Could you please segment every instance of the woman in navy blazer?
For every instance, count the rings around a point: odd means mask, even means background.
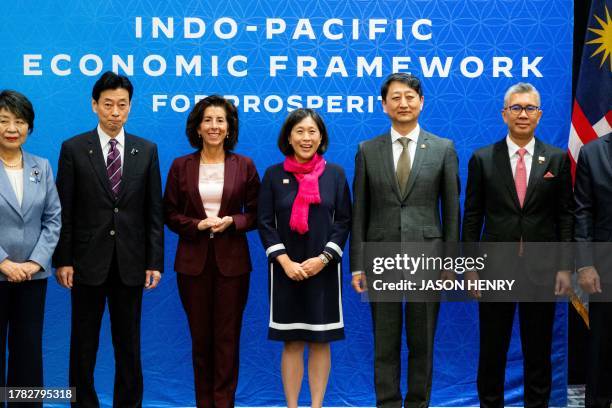
[[[281,376],[288,408],[297,408],[304,371],[304,352],[308,346],[308,378],[311,398],[310,407],[322,408],[331,366],[330,342],[345,338],[341,291],[341,269],[343,249],[351,228],[351,202],[349,189],[343,168],[322,158],[330,142],[324,121],[318,113],[311,109],[299,108],[288,114],[279,134],[277,147],[286,156],[283,162],[269,167],[264,174],[259,198],[258,227],[269,264],[269,289],[270,305],[268,339],[284,342],[281,363]]]
[[[187,122],[186,131],[190,144],[198,151],[174,160],[169,172],[164,197],[165,220],[169,228],[180,236],[175,261],[179,293],[189,324],[191,334],[196,400],[197,407],[233,407],[238,377],[239,357],[239,342],[243,311],[247,300],[251,264],[246,232],[255,227],[257,201],[260,182],[256,169],[251,159],[231,152],[238,139],[238,115],[235,107],[221,96],[212,95],[198,102],[190,113]]]
[[[0,93],[0,232],[0,319],[0,387],[41,387],[43,383],[42,348],[42,335],[47,278],[51,273],[51,257],[58,241],[61,224],[61,210],[51,168],[47,160],[30,154],[21,149],[34,127],[34,111],[31,103],[25,96],[15,91],[5,90]],[[7,337],[9,355],[8,374],[6,368],[6,353]],[[33,405],[42,407],[41,403]]]

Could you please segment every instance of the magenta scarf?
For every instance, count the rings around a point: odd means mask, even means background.
[[[290,229],[304,235],[309,230],[308,223],[309,204],[319,204],[321,201],[319,191],[319,185],[318,180],[325,168],[325,160],[318,154],[317,154],[308,162],[304,163],[300,163],[292,156],[286,156],[284,163],[284,170],[293,174],[298,182],[298,192],[293,204],[290,220]]]

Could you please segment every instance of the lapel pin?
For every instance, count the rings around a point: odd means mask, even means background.
[[[541,164],[545,162],[545,157],[543,156],[538,156],[538,163]]]
[[[283,184],[289,184],[289,179],[283,179]]]
[[[93,150],[89,150],[88,154],[89,152],[89,155],[91,155],[93,154]]]
[[[139,153],[138,149],[134,148],[132,148],[130,152],[131,155],[134,156],[138,154]]]
[[[427,147],[426,144],[421,144],[420,147],[421,149],[425,149]]]
[[[33,169],[30,175],[29,180],[32,182],[36,182],[37,184],[40,180],[40,171],[37,169]]]

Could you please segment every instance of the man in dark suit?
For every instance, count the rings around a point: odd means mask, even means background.
[[[542,115],[539,92],[530,84],[519,83],[509,88],[505,95],[502,116],[508,128],[508,135],[498,143],[476,150],[469,162],[462,236],[464,242],[516,242],[521,244],[514,246],[516,258],[502,260],[507,264],[516,265],[515,273],[519,276],[527,274],[531,266],[519,256],[525,242],[568,242],[572,240],[573,228],[573,202],[569,159],[565,151],[542,142],[533,135]],[[504,408],[504,385],[506,358],[511,336],[516,302],[479,302],[480,331],[480,352],[477,384],[481,407]],[[547,407],[551,389],[551,351],[553,322],[555,311],[555,302],[531,303],[519,303],[520,332],[524,359],[524,407]],[[567,294],[570,287],[571,258],[561,257],[558,268],[551,269],[549,280],[555,283],[555,295]]]
[[[575,190],[576,209],[575,214],[575,240],[580,243],[577,261],[578,273],[578,281],[582,289],[590,295],[589,312],[590,331],[585,407],[610,407],[612,400],[612,307],[610,296],[612,263],[610,245],[612,238],[612,132],[581,147],[576,169]]]
[[[128,118],[133,88],[128,78],[106,71],[94,85],[92,95],[92,107],[99,120],[98,128],[74,137],[64,142],[61,149],[58,168],[57,186],[62,206],[62,227],[59,243],[54,256],[58,282],[63,286],[72,290],[72,316],[69,384],[76,387],[76,407],[99,407],[99,402],[94,386],[94,372],[100,327],[105,305],[108,300],[115,357],[115,380],[113,405],[117,407],[138,407],[142,405],[143,383],[140,353],[140,324],[143,286],[148,289],[155,288],[160,280],[163,266],[163,220],[160,172],[156,145],[150,142],[125,132],[123,127]]]
[[[458,161],[452,141],[438,137],[421,129],[418,120],[424,101],[420,80],[409,74],[399,73],[390,75],[383,84],[381,91],[383,108],[391,120],[391,128],[389,132],[360,144],[355,161],[353,221],[351,239],[351,264],[353,288],[359,293],[365,291],[364,245],[368,242],[394,242],[457,241],[459,236],[459,194]],[[374,331],[375,384],[377,407],[402,407],[402,398],[400,387],[400,355],[403,320],[406,325],[407,342],[410,354],[408,362],[408,390],[404,402],[405,407],[423,408],[429,405],[432,381],[434,336],[439,306],[437,302],[409,302],[371,302]]]

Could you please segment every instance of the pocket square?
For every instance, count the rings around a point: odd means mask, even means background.
[[[542,177],[546,179],[554,178],[556,176],[549,171]]]

